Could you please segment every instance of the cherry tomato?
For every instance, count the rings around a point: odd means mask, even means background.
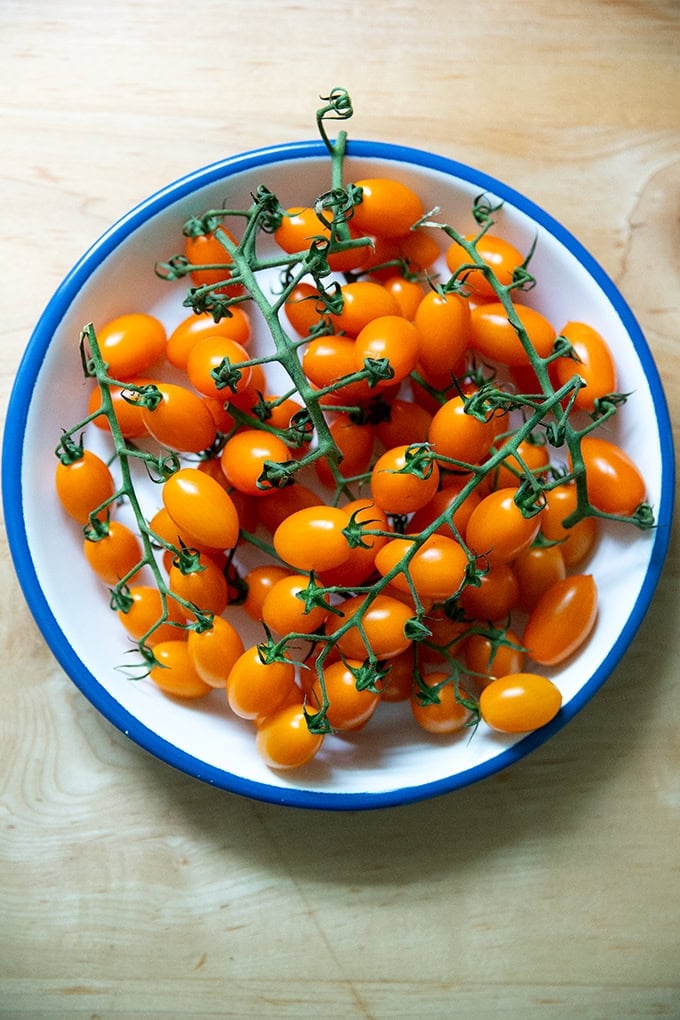
[[[352,596],[341,605],[342,616],[333,615],[329,618],[327,632],[333,635],[356,614],[361,613],[361,625],[366,639],[366,643],[360,629],[354,624],[337,638],[337,648],[343,656],[361,661],[367,658],[370,650],[379,659],[391,658],[406,650],[411,645],[411,639],[404,633],[404,627],[413,614],[413,610],[402,602],[388,595],[379,594],[367,606],[365,595]]]
[[[326,696],[329,703],[326,712],[326,718],[332,729],[339,731],[351,731],[363,727],[373,715],[381,698],[380,694],[370,690],[357,688],[355,671],[361,668],[362,662],[348,659],[344,662],[336,661],[324,667],[323,674]],[[308,709],[312,712],[323,706],[323,697],[321,681],[318,675],[312,686],[308,699]]]
[[[457,541],[452,538],[435,533],[426,539],[412,556],[406,568],[416,592],[420,595],[444,599],[454,594],[462,583],[468,561],[466,553]],[[408,538],[400,537],[387,542],[377,553],[375,560],[376,569],[384,576],[396,569],[409,550],[411,543]],[[390,583],[403,591],[411,591],[405,571],[396,574]]]
[[[324,505],[319,505],[297,511],[286,518],[277,528],[273,536],[273,543],[277,553],[283,561],[300,570],[318,572],[336,567],[349,558],[351,551],[347,538],[343,532],[349,526],[349,517],[342,509]]]
[[[510,674],[523,672],[526,657],[521,640],[517,633],[508,627],[504,632],[502,640],[495,641],[485,633],[473,633],[466,638],[464,646],[465,665],[468,671],[475,675],[475,679],[485,685],[492,679]]]
[[[69,463],[59,460],[56,467],[55,476],[56,493],[61,505],[68,515],[81,524],[86,524],[91,513],[113,496],[115,491],[115,484],[109,468],[99,456],[88,450],[84,450],[82,457]],[[102,519],[107,516],[108,508],[104,508],[98,515]]]
[[[245,650],[242,639],[232,624],[219,615],[214,617],[211,629],[201,630],[190,629],[187,639],[187,649],[192,665],[203,682],[214,688],[226,688],[227,679],[232,667]]]
[[[615,444],[590,434],[581,440],[581,451],[586,471],[587,488],[589,500],[594,507],[602,512],[625,516],[632,515],[645,498],[646,492],[646,484],[637,466],[625,451]]]
[[[242,394],[250,384],[252,376],[252,368],[248,366],[239,369],[240,364],[248,360],[248,354],[242,345],[228,337],[210,334],[192,347],[187,357],[186,370],[192,385],[203,395],[228,401],[236,394]],[[227,383],[216,380],[213,373],[220,372],[228,362],[231,367]]]
[[[502,561],[492,562],[489,570],[479,578],[479,586],[469,585],[465,587],[460,597],[460,604],[471,619],[494,621],[503,619],[517,606],[519,599],[519,585],[513,567]]]
[[[410,400],[395,397],[384,407],[387,417],[377,422],[374,428],[376,436],[385,448],[407,445],[411,443],[421,443],[427,441],[429,427],[433,416],[429,411]]]
[[[463,705],[457,696],[455,686],[447,672],[437,671],[426,674],[422,679],[424,686],[436,695],[437,700],[433,701],[423,698],[419,686],[414,684],[410,697],[410,703],[412,714],[417,724],[426,731],[433,734],[449,734],[458,732],[464,728],[472,714],[470,708]],[[467,700],[469,696],[461,687],[458,691],[460,698]]]
[[[262,621],[262,609],[265,598],[276,582],[288,576],[290,572],[287,568],[273,564],[262,564],[254,567],[246,573],[244,580],[247,588],[247,594],[242,607],[252,619]]]
[[[145,638],[145,644],[152,647],[160,642],[176,640],[183,635],[184,617],[177,602],[172,598],[167,598],[165,611],[160,593],[155,586],[145,585],[136,585],[129,588],[129,594],[132,601],[127,611],[119,610],[117,615],[128,635],[137,641]],[[163,621],[156,627],[157,621]],[[147,633],[154,628],[151,634]]]
[[[530,611],[544,592],[555,583],[566,578],[566,566],[560,545],[535,545],[520,553],[513,563],[513,570],[517,580],[519,589],[518,606],[525,611]]]
[[[304,599],[298,597],[300,593],[304,593],[309,584],[309,577],[301,574],[289,574],[276,581],[266,595],[262,605],[262,620],[271,631],[281,635],[296,633],[310,634],[319,630],[323,625],[328,615],[328,598],[324,599],[324,605],[315,604],[307,608]]]
[[[140,540],[128,526],[117,520],[111,520],[102,525],[103,531],[101,535],[94,534],[84,539],[83,546],[85,558],[96,575],[108,585],[114,585],[124,578],[132,581],[136,575],[130,573],[142,562],[143,554]]]
[[[592,631],[596,621],[598,597],[597,587],[592,575],[574,574],[556,582],[542,595],[530,613],[524,630],[523,641],[529,656],[533,661],[542,665],[554,665],[565,660],[584,644]]]
[[[329,317],[320,301],[320,295],[318,289],[311,284],[303,281],[297,284],[290,293],[284,304],[284,312],[291,326],[302,338],[309,335],[313,327],[323,319]]]
[[[308,250],[314,238],[331,239],[331,228],[319,218],[313,208],[296,206],[286,210],[279,227],[274,231],[274,239],[285,252],[292,254]],[[333,271],[346,272],[359,268],[364,262],[369,245],[366,243],[327,255],[328,264]],[[359,236],[354,230],[354,235],[357,240]],[[329,210],[328,219],[333,218]]]
[[[124,387],[110,386],[110,393],[114,414],[122,435],[127,439],[133,439],[146,436],[147,432],[143,417],[143,407],[128,399],[133,393]],[[88,414],[94,414],[101,405],[101,395],[98,385],[91,390],[88,402]],[[110,425],[107,417],[103,413],[93,419],[93,424],[103,432],[110,432]],[[128,381],[130,385],[141,387],[152,383],[153,379],[135,376]]]
[[[320,572],[320,581],[325,586],[336,586],[350,588],[365,581],[373,572],[377,551],[389,541],[386,536],[369,534],[363,531],[361,543],[350,550],[349,558],[334,568]],[[351,501],[343,505],[342,510],[365,530],[372,531],[391,531],[387,516],[370,499],[364,498]]]
[[[479,701],[479,708],[482,719],[493,729],[505,733],[520,733],[532,731],[545,725],[555,717],[561,708],[562,698],[560,691],[552,681],[541,675],[524,672],[519,672],[494,679],[482,690]]]
[[[488,476],[487,492],[490,488],[502,488],[516,486],[525,478],[527,469],[533,476],[540,477],[549,465],[549,454],[546,445],[528,440],[522,440],[517,447],[516,454],[508,454]]]
[[[319,494],[308,487],[299,482],[294,483],[277,491],[274,498],[269,499],[257,500],[257,513],[260,524],[272,535],[283,521],[299,510],[319,506]]]
[[[392,374],[390,378],[378,381],[373,388],[376,392],[403,381],[415,369],[419,355],[419,335],[415,326],[401,315],[385,315],[373,319],[362,328],[356,339],[354,353],[356,371],[362,370],[365,366],[366,359],[378,360],[385,359],[389,364]]]
[[[193,314],[181,321],[169,335],[166,348],[166,357],[168,362],[175,367],[182,370],[186,369],[189,353],[197,343],[209,336],[217,335],[230,338],[244,347],[249,343],[252,334],[251,321],[247,313],[238,305],[233,305],[229,310],[229,314],[224,316],[217,323],[209,312]]]
[[[471,346],[485,358],[510,366],[521,366],[530,364],[529,356],[508,318],[504,307],[499,301],[480,305],[471,311],[470,316]],[[529,338],[530,343],[540,357],[546,358],[552,353],[557,333],[545,316],[530,306],[515,304],[514,310]]]
[[[258,727],[256,739],[256,749],[269,768],[278,769],[298,768],[312,760],[321,749],[324,738],[322,734],[311,733],[308,727],[304,706],[293,704],[280,709],[264,719]]]
[[[403,445],[386,450],[376,461],[371,474],[371,491],[376,504],[387,513],[406,514],[416,511],[428,503],[438,489],[439,479],[439,469],[437,464],[424,447],[415,445]],[[409,464],[414,469],[409,471]]]
[[[466,531],[466,544],[478,555],[487,556],[492,563],[511,561],[533,542],[539,530],[543,510],[530,517],[525,517],[517,505],[514,498],[517,490],[511,487],[493,491],[482,499],[469,518]]]
[[[577,374],[585,381],[586,385],[578,391],[574,401],[574,407],[590,411],[594,409],[595,400],[616,391],[617,381],[616,367],[609,346],[600,333],[586,323],[570,321],[560,330],[560,334],[569,340],[578,360],[571,358],[559,358],[551,365],[559,388]]]
[[[418,306],[414,319],[415,326],[421,339],[419,360],[425,375],[441,376],[456,370],[470,345],[470,313],[468,303],[459,294],[442,294],[433,290],[426,294]]]
[[[268,463],[286,463],[291,459],[289,449],[283,441],[275,435],[260,429],[244,429],[234,434],[226,443],[221,454],[221,467],[229,483],[242,492],[255,497],[264,497],[276,493],[276,486],[262,477]]]
[[[198,268],[192,271],[191,278],[194,284],[198,286],[218,284],[230,278],[232,273],[228,267],[232,265],[233,260],[224,245],[214,232],[185,237],[185,255],[189,263],[198,267],[203,266],[208,267],[213,265],[219,268]],[[221,226],[221,231],[236,245],[236,238],[225,226]]]
[[[218,616],[225,611],[228,601],[228,588],[225,574],[215,561],[204,553],[199,553],[196,569],[185,573],[175,563],[170,568],[168,582],[171,591],[203,611]],[[187,619],[191,619],[192,613],[183,610]]]
[[[497,426],[494,418],[484,421],[467,412],[464,398],[456,395],[442,405],[433,418],[428,433],[428,438],[436,454],[460,462],[460,467],[467,465],[476,465],[482,462],[488,454],[497,436]]]
[[[334,326],[336,333],[344,333],[352,337],[358,336],[362,329],[375,319],[385,316],[401,316],[399,306],[394,296],[381,284],[367,279],[345,284],[341,287],[343,305],[340,313],[330,315],[330,319]]]
[[[237,544],[239,532],[239,520],[233,501],[223,487],[206,473],[190,467],[178,469],[163,485],[162,494],[164,506],[181,533],[192,535],[201,546],[217,549],[231,549]]]
[[[384,283],[385,290],[392,295],[398,306],[400,314],[412,322],[417,309],[425,294],[423,286],[414,279],[408,279],[400,275],[394,275],[387,278]]]
[[[153,410],[145,406],[142,410],[142,417],[147,430],[159,443],[173,450],[198,453],[208,448],[215,440],[217,432],[214,419],[209,409],[198,395],[184,386],[166,382],[155,382],[162,398]]]
[[[212,690],[212,686],[203,681],[196,670],[189,655],[187,641],[176,639],[156,643],[154,647],[154,656],[158,664],[152,667],[149,674],[151,680],[166,694],[184,699],[193,699],[203,697]]]
[[[353,226],[365,234],[389,238],[401,238],[423,217],[425,211],[421,199],[408,185],[394,179],[382,178],[366,178],[354,182],[355,186],[362,189],[362,200],[353,209]]]
[[[498,282],[503,286],[508,286],[512,281],[514,271],[522,265],[524,259],[516,247],[500,236],[487,232],[476,243],[477,254],[492,270]],[[465,284],[476,294],[486,297],[496,298],[496,291],[482,270],[474,269],[464,275]],[[446,251],[446,263],[452,274],[463,265],[470,264],[473,260],[457,242],[453,242]],[[470,234],[465,237],[465,241],[474,241],[475,235]]]
[[[408,650],[390,659],[388,664],[389,670],[381,685],[381,701],[389,703],[403,702],[409,699],[414,680],[414,659],[412,649]]]
[[[356,423],[347,413],[339,413],[329,427],[330,434],[342,458],[337,468],[341,476],[347,479],[362,474],[368,469],[374,446],[374,431],[370,425]],[[328,459],[324,457],[315,461],[315,469],[322,484],[335,488],[335,477]]]
[[[109,377],[120,380],[128,380],[150,368],[164,356],[166,345],[166,329],[156,317],[143,313],[127,313],[112,319],[97,331],[97,340],[103,360],[107,363]]]
[[[336,385],[338,380],[356,372],[354,339],[343,336],[332,335],[315,338],[308,343],[302,357],[302,368],[309,381],[315,388],[320,389]],[[366,380],[360,379],[338,387],[324,397],[325,404],[350,404],[362,402],[370,398],[372,393]]]
[[[254,645],[246,649],[234,663],[228,675],[226,687],[227,700],[233,712],[239,717],[254,720],[259,717],[269,715],[281,707],[289,696],[295,684],[295,668],[291,662],[277,661],[265,664],[259,653],[258,646]]]
[[[460,492],[464,481],[451,484],[437,491],[429,501],[415,513],[409,523],[409,532],[414,533],[421,532],[446,512],[450,513],[451,525],[446,519],[437,529],[437,533],[450,538],[455,537],[465,538],[467,523],[473,511],[482,499],[476,490],[473,490],[460,502]],[[456,509],[450,512],[454,503],[458,503]]]
[[[563,483],[546,492],[547,504],[541,516],[541,532],[545,538],[552,542],[560,542],[560,548],[566,567],[572,567],[584,561],[593,548],[599,531],[598,521],[594,518],[585,518],[566,530],[562,522],[568,518],[577,506],[577,495],[574,483]]]
[[[176,552],[182,545],[207,553],[215,558],[224,551],[206,546],[201,543],[184,529],[180,530],[168,513],[165,507],[161,507],[151,516],[148,522],[151,533],[158,540],[157,544],[169,544]],[[170,551],[170,557],[174,554]],[[166,564],[167,570],[170,564]]]

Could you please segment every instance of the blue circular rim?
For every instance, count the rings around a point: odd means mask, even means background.
[[[497,196],[537,222],[576,256],[609,299],[633,341],[650,386],[659,423],[662,463],[661,496],[656,512],[657,524],[648,568],[637,600],[614,647],[587,683],[548,726],[526,736],[493,759],[467,771],[427,784],[377,793],[339,793],[281,788],[246,780],[197,760],[146,728],[109,695],[77,657],[60,628],[41,589],[30,554],[24,522],[21,471],[25,429],[35,381],[55,329],[93,270],[126,238],[152,216],[199,188],[264,164],[326,156],[324,143],[316,140],[289,143],[253,150],[221,160],[179,178],[128,211],[88,249],[60,284],[38,322],[18,368],[7,411],[2,448],[2,496],[8,539],[15,569],[29,608],[54,656],[81,692],[113,725],[154,756],[192,777],[248,798],[295,807],[326,810],[360,810],[403,805],[442,795],[487,777],[511,765],[540,746],[572,719],[600,688],[625,653],[647,611],[660,576],[669,546],[674,495],[674,451],[669,411],[660,378],[650,350],[633,313],[609,276],[573,235],[535,203],[497,179],[455,160],[410,147],[362,140],[349,140],[347,157],[400,161],[457,177]]]

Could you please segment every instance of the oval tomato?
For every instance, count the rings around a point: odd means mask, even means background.
[[[233,502],[223,487],[206,473],[194,468],[185,467],[178,470],[163,484],[162,495],[164,506],[181,533],[186,533],[195,537],[196,541],[203,546],[215,549],[231,549],[237,544],[239,533],[239,519]]]
[[[479,701],[479,708],[482,719],[493,729],[505,733],[520,733],[532,731],[545,725],[555,717],[561,708],[562,700],[561,692],[552,681],[541,675],[524,672],[519,672],[496,678],[482,690]]]
[[[614,443],[589,434],[581,440],[581,451],[586,471],[588,499],[595,508],[605,513],[624,516],[631,516],[646,497],[646,483],[636,464],[626,452]]]
[[[571,575],[553,584],[539,599],[531,611],[524,630],[523,641],[529,657],[538,664],[551,666],[562,662],[583,645],[591,633],[597,619],[598,599],[597,587],[592,575]]]

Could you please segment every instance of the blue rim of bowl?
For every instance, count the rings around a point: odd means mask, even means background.
[[[324,144],[317,140],[287,143],[249,151],[212,163],[174,181],[128,211],[89,248],[60,284],[38,322],[19,365],[9,403],[3,439],[2,462],[2,494],[7,533],[15,569],[27,604],[53,655],[78,688],[105,718],[143,749],[178,770],[207,783],[248,798],[287,806],[325,810],[359,810],[404,805],[448,793],[499,772],[538,748],[575,716],[605,682],[628,648],[645,615],[656,589],[669,545],[674,493],[674,451],[668,405],[653,357],[633,313],[609,276],[573,235],[535,203],[497,179],[449,158],[406,146],[362,140],[349,140],[347,156],[411,164],[458,178],[488,192],[532,218],[574,254],[608,298],[631,337],[648,380],[657,414],[662,463],[661,496],[656,510],[657,524],[648,566],[637,600],[613,647],[591,677],[550,724],[526,736],[490,760],[461,773],[421,785],[376,792],[337,792],[273,786],[246,779],[206,764],[164,740],[133,717],[102,686],[78,658],[60,628],[43,593],[31,557],[22,508],[22,459],[25,428],[36,378],[53,334],[93,270],[126,238],[152,216],[199,188],[261,165],[328,155]]]

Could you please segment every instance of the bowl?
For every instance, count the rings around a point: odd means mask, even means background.
[[[143,201],[112,226],[68,273],[41,316],[19,366],[8,409],[3,446],[3,498],[9,544],[26,601],[53,655],[84,696],[118,729],[152,755],[199,780],[249,798],[305,808],[354,810],[404,804],[455,790],[507,768],[540,746],[576,715],[601,687],[630,645],[654,594],[668,546],[674,487],[671,429],[664,393],[650,350],[629,307],[607,274],[569,232],[532,201],[485,173],[429,152],[370,141],[349,141],[346,159],[347,180],[387,174],[413,186],[428,208],[439,207],[438,219],[471,230],[473,198],[484,192],[503,202],[502,227],[505,237],[525,252],[537,238],[532,268],[540,284],[525,299],[557,325],[575,318],[587,322],[606,336],[617,360],[621,391],[634,393],[634,402],[622,409],[610,434],[643,468],[657,527],[642,533],[606,523],[588,569],[598,580],[600,599],[598,626],[585,647],[558,670],[563,706],[551,723],[529,734],[502,735],[481,725],[472,737],[441,738],[416,730],[399,705],[384,705],[363,732],[331,739],[309,765],[291,771],[271,770],[256,753],[251,724],[232,716],[220,691],[199,702],[182,703],[163,694],[149,680],[131,681],[117,669],[130,647],[109,605],[109,595],[84,561],[80,528],[63,515],[54,492],[55,446],[61,430],[85,414],[86,392],[78,354],[79,331],[90,321],[103,322],[127,311],[149,311],[171,328],[187,314],[177,288],[156,276],[154,262],[178,250],[183,221],[227,200],[230,208],[246,208],[254,190],[263,183],[287,206],[305,204],[329,187],[329,158],[322,141],[283,144],[230,157],[185,176]]]

